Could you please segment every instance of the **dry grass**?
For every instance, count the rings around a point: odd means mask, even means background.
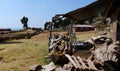
[[[81,33],[76,33],[77,40],[80,41],[78,40],[83,41],[87,40],[96,35],[96,33],[94,32],[85,32],[87,33],[83,32]]]
[[[28,71],[30,65],[35,64],[45,64],[44,60],[44,56],[47,55],[47,45],[48,41],[47,38],[47,34],[42,34],[38,35],[34,37],[31,38],[33,39],[25,39],[15,40],[4,43],[0,43],[0,49],[3,49],[0,52],[0,57],[4,57],[3,58],[0,62],[0,71]]]
[[[30,66],[31,65],[36,64],[40,64],[42,65],[48,62],[48,61],[44,59],[44,56],[47,55],[47,51],[48,37],[47,38],[48,34],[49,33],[44,33],[40,34],[36,36],[32,37],[32,39],[26,39],[14,40],[4,43],[0,43],[0,57],[2,57],[4,58],[0,60],[0,71],[28,71]],[[77,33],[77,38],[80,40],[85,40],[89,38],[95,34],[92,32],[88,32],[90,33]],[[61,33],[66,33],[64,32],[58,32]]]

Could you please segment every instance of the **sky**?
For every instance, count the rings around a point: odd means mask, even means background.
[[[31,27],[35,27],[40,28],[38,27],[44,28],[44,23],[48,21],[51,21],[52,17],[56,15],[57,14],[64,14],[74,10],[85,6],[97,0],[0,0],[0,28],[15,28],[19,29],[23,27],[22,22],[21,24],[20,19],[24,16],[28,17],[29,21],[28,22],[28,26]]]

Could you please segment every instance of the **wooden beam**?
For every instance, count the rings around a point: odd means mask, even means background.
[[[120,7],[118,8],[117,9],[113,14],[112,14],[110,18],[111,18],[111,26],[110,24],[111,29],[110,34],[111,32],[111,36],[114,42],[119,41],[120,41],[120,28],[119,30],[120,24],[120,17],[119,19],[120,15],[119,17],[120,13]]]
[[[112,34],[113,38],[112,36],[114,42],[118,41],[117,40],[117,21],[118,20],[114,21],[112,25],[113,25],[113,36]]]

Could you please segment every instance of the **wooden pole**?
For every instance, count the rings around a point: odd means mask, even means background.
[[[69,35],[73,34],[73,20],[70,20],[70,23],[68,29],[68,33]]]
[[[50,52],[49,49],[51,41],[52,35],[52,24],[53,22],[50,23],[49,34],[49,38],[48,49],[48,54]]]
[[[110,27],[111,27],[110,35],[113,40],[113,42],[116,42],[118,37],[117,34],[118,36],[117,31],[117,26],[118,22],[117,15],[117,10],[115,13],[111,15],[111,23]]]

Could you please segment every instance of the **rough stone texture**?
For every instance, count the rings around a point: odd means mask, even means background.
[[[42,69],[42,66],[38,64],[30,66],[30,70],[28,71],[37,71]]]

